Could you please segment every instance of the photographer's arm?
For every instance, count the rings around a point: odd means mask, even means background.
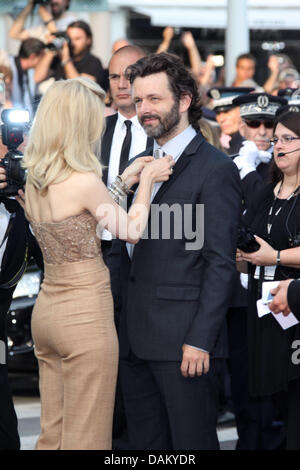
[[[280,65],[277,56],[273,55],[271,55],[268,62],[268,67],[270,71],[270,74],[267,80],[264,84],[263,86],[264,90],[268,93],[271,93],[276,86],[280,69]]]
[[[61,62],[64,68],[65,75],[67,79],[70,79],[75,78],[80,76],[84,76],[94,81],[96,81],[96,77],[92,75],[85,73],[79,73],[73,63],[70,54],[69,47],[67,42],[65,42],[62,49],[60,53],[61,58]]]
[[[162,35],[163,39],[163,40],[158,47],[156,53],[167,52],[170,46],[170,44],[174,35],[174,31],[172,27],[166,27],[163,31]]]
[[[191,69],[195,76],[198,77],[200,73],[202,68],[201,57],[193,36],[191,32],[187,31],[182,34],[182,35],[181,39],[182,43],[187,50],[189,58],[190,64]]]
[[[9,31],[9,37],[14,39],[23,40],[28,39],[29,37],[29,32],[24,29],[24,26],[28,16],[31,12],[33,9],[34,4],[34,0],[29,0],[27,6],[23,9],[14,22]]]
[[[55,52],[50,50],[46,50],[45,54],[43,56],[36,66],[34,72],[34,79],[36,83],[39,83],[43,81],[48,78],[49,71],[51,66],[51,64],[55,56]]]
[[[49,32],[49,33],[53,33],[57,32],[56,24],[55,23],[54,19],[51,14],[44,6],[40,6],[39,10],[39,14],[44,24],[47,28]]]

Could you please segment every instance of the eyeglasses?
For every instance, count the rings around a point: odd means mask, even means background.
[[[283,145],[288,144],[294,140],[296,140],[300,139],[300,137],[296,137],[289,135],[285,135],[280,138],[276,137],[275,137],[269,140],[270,143],[276,145],[279,140],[280,140]]]
[[[244,120],[244,121],[248,127],[257,129],[258,128],[262,125],[263,125],[268,129],[272,129],[274,126],[274,121],[268,121],[250,120]]]

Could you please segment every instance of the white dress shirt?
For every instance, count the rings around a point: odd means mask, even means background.
[[[161,146],[154,140],[153,155],[156,149],[161,148],[165,155],[171,155],[176,163],[177,161],[187,146],[195,136],[196,132],[190,124],[185,130],[172,139]],[[163,183],[164,182],[159,182],[154,184],[151,196],[151,203]],[[131,259],[132,258],[134,249],[134,245],[127,242],[126,244],[128,253]],[[132,202],[134,202],[137,192],[134,196]],[[171,174],[170,178],[173,176]]]
[[[126,132],[126,125],[123,123],[128,119],[118,112],[118,118],[115,127],[112,142],[109,163],[107,185],[108,187],[115,181],[116,177],[119,173],[119,167],[121,151]],[[131,131],[132,137],[129,155],[129,160],[130,160],[145,150],[147,142],[147,136],[143,128],[138,121],[137,116],[135,116],[129,120],[132,122]],[[108,241],[112,240],[112,234],[104,228],[101,239]]]

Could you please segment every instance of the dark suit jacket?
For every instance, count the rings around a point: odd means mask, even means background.
[[[101,154],[101,162],[104,167],[103,170],[103,174],[102,178],[105,185],[107,185],[108,171],[110,156],[112,141],[116,124],[118,117],[117,113],[113,115],[106,118],[106,128],[102,139]],[[148,138],[146,148],[152,145],[153,139]]]
[[[123,292],[127,295],[126,306],[122,312],[120,330],[120,356],[127,357],[131,348],[138,358],[147,360],[178,361],[182,360],[182,347],[184,343],[205,349],[217,357],[223,357],[227,354],[226,346],[225,315],[229,304],[235,267],[236,236],[241,210],[241,191],[239,174],[236,166],[227,156],[206,142],[199,132],[188,146],[175,165],[174,172],[168,181],[161,186],[152,203],[172,205],[176,203],[183,208],[184,204],[192,204],[193,224],[196,219],[196,204],[204,204],[204,240],[203,248],[189,251],[184,248],[187,241],[184,236],[179,239],[141,239],[135,246],[131,263],[124,243],[121,251],[122,259],[121,266],[123,286]],[[147,149],[145,154],[151,154],[152,149]],[[151,216],[148,226],[151,227]]]
[[[289,284],[287,296],[288,304],[291,310],[300,322],[300,280],[294,280]]]
[[[15,203],[15,217],[13,220],[12,227],[9,233],[6,247],[1,265],[0,282],[0,317],[4,318],[9,308],[15,286],[9,289],[1,288],[2,284],[6,283],[12,279],[20,269],[23,263],[26,249],[26,244],[28,244],[28,260],[33,256],[41,269],[43,268],[43,264],[42,255],[37,243],[30,231],[28,223],[25,218],[23,210],[16,201],[11,201]],[[2,339],[5,335],[2,330],[2,325],[0,331],[0,339]]]

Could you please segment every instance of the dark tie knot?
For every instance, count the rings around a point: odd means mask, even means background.
[[[125,120],[124,123],[127,129],[127,131],[130,130],[132,123],[132,121],[130,120]]]

